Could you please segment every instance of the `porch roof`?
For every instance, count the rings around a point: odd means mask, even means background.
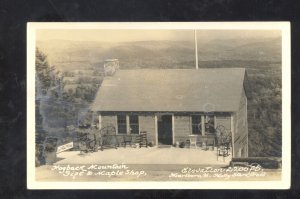
[[[244,87],[243,87],[245,72],[245,68],[215,68],[211,69],[149,69],[121,70],[117,71],[114,76],[106,77],[103,82],[97,93],[94,101],[90,108],[94,111],[152,111],[201,112],[233,112],[237,110],[239,105]]]

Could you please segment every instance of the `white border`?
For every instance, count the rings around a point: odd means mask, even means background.
[[[214,189],[218,188],[227,189],[289,189],[291,176],[291,61],[290,38],[290,22],[207,22],[203,23],[199,22],[169,22],[157,23],[153,22],[127,23],[121,23],[117,22],[109,23],[42,23],[31,22],[27,24],[27,185],[28,189],[133,189],[166,189]],[[35,98],[35,35],[37,29],[202,29],[227,30],[225,29],[236,30],[282,30],[282,119],[282,146],[282,179],[279,181],[212,181],[207,182],[203,181],[191,182],[100,182],[35,182]]]

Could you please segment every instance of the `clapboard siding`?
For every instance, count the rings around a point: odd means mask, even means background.
[[[230,132],[231,130],[231,117],[229,116],[218,116],[217,114],[216,119],[216,126],[218,127],[220,125],[224,126],[226,129],[226,130]]]
[[[191,133],[191,127],[190,116],[181,116],[175,115],[174,122],[174,132],[175,142],[179,142],[186,141],[186,140]]]
[[[247,113],[246,108],[247,110],[247,103],[246,101],[247,99],[244,91],[243,90],[240,103],[238,111],[233,115],[234,129],[234,153],[234,157],[247,157],[248,151],[247,152],[248,148],[247,146],[248,144],[248,132]]]
[[[116,129],[116,116],[114,115],[102,115],[101,118],[101,125],[102,129],[104,127],[110,126],[114,126]]]
[[[145,131],[147,132],[147,138],[148,142],[154,142],[152,143],[156,144],[156,140],[155,125],[155,119],[154,115],[142,115],[144,116],[139,116],[139,124],[140,132]]]

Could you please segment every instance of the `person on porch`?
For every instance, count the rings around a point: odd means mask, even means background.
[[[207,133],[215,133],[214,122],[214,117],[212,116],[206,116],[205,131]]]

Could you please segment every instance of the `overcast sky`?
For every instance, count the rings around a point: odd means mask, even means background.
[[[194,40],[194,30],[98,30],[92,30],[67,29],[62,30],[44,29],[41,30],[37,30],[36,34],[36,38],[38,41],[53,40],[61,40],[84,41],[114,42],[148,41],[151,40]],[[277,30],[197,30],[198,41],[199,40],[207,41],[215,39],[221,39],[244,38],[273,38],[281,36],[281,32]]]

